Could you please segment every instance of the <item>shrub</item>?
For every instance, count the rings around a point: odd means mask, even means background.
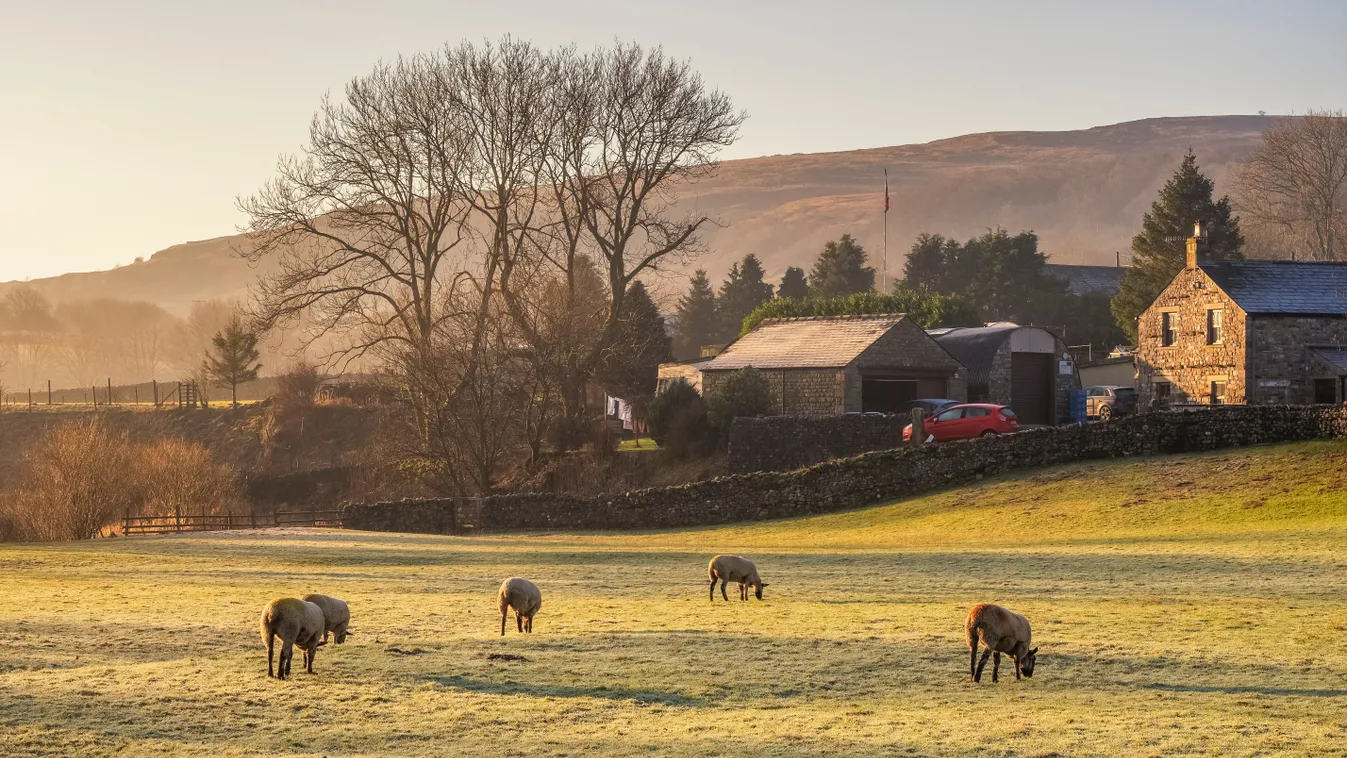
[[[917,292],[910,290],[900,290],[890,294],[864,292],[836,298],[778,298],[765,301],[752,311],[743,321],[741,335],[748,334],[766,318],[817,316],[890,314],[906,313],[922,328],[961,326],[982,326],[981,314],[971,301],[961,295]]]
[[[292,365],[277,377],[276,389],[272,399],[280,409],[307,409],[313,405],[322,379],[317,367],[302,359]]]
[[[753,367],[749,366],[731,373],[718,383],[714,390],[706,397],[707,421],[722,442],[728,439],[729,428],[734,418],[742,416],[751,417],[770,415],[773,407],[772,391],[764,374]]]
[[[67,423],[47,429],[25,453],[17,470],[16,485],[5,513],[0,513],[0,538],[39,541],[51,541],[93,538],[124,514],[170,515],[178,511],[223,512],[241,507],[244,501],[240,484],[229,466],[216,462],[204,446],[178,439],[164,439],[146,443],[131,443],[126,434],[111,431],[98,418],[87,422]]]
[[[679,378],[669,385],[650,403],[646,417],[652,438],[671,456],[678,458],[704,454],[708,449],[707,407],[705,402],[695,388],[684,379]]]

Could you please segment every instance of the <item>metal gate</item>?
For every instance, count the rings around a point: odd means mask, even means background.
[[[1011,407],[1016,413],[1021,424],[1051,424],[1053,399],[1053,354],[1042,353],[1013,352],[1011,356]]]

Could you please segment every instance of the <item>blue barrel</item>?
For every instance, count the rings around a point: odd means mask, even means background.
[[[1070,406],[1070,414],[1074,423],[1084,423],[1087,419],[1087,412],[1086,391],[1082,389],[1071,390],[1069,398]]]

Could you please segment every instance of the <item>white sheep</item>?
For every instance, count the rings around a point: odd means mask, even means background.
[[[978,604],[971,609],[966,621],[966,637],[970,652],[970,672],[975,683],[980,681],[983,669],[989,655],[994,655],[992,682],[998,682],[999,662],[1002,653],[1008,654],[1014,661],[1017,682],[1022,676],[1032,677],[1036,661],[1037,648],[1029,648],[1032,641],[1030,625],[1025,617],[993,604]],[[986,648],[979,661],[977,651],[979,639]]]
[[[308,673],[312,673],[316,648],[325,644],[322,640],[324,634],[325,622],[322,609],[315,604],[294,598],[277,598],[268,605],[262,614],[260,624],[262,638],[268,653],[268,675],[284,680],[290,673],[294,646],[304,651],[305,668]],[[274,638],[279,636],[283,641],[278,668],[273,672]]]
[[[513,608],[516,614],[517,625],[520,632],[532,632],[532,624],[534,616],[541,607],[542,599],[540,590],[534,583],[515,576],[504,581],[500,587],[498,600],[501,617],[501,636],[505,636],[505,628],[508,611]]]
[[[347,636],[354,633],[349,629],[350,617],[350,612],[348,604],[342,600],[319,594],[308,594],[301,597],[303,601],[315,604],[322,610],[325,620],[325,627],[323,639],[326,643],[330,632],[336,644],[343,644]]]
[[[722,597],[727,601],[726,585],[732,581],[738,583],[741,601],[747,600],[749,586],[754,588],[757,599],[762,600],[762,590],[766,585],[761,579],[754,563],[738,556],[726,555],[717,555],[710,562],[708,569],[710,584],[710,600],[714,601],[714,593],[719,580]]]

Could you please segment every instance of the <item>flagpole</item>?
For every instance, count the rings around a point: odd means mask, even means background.
[[[889,195],[888,188],[887,169],[884,170],[885,180],[885,191],[883,221],[883,264],[881,282],[881,294],[887,294],[887,216],[889,204]]]

